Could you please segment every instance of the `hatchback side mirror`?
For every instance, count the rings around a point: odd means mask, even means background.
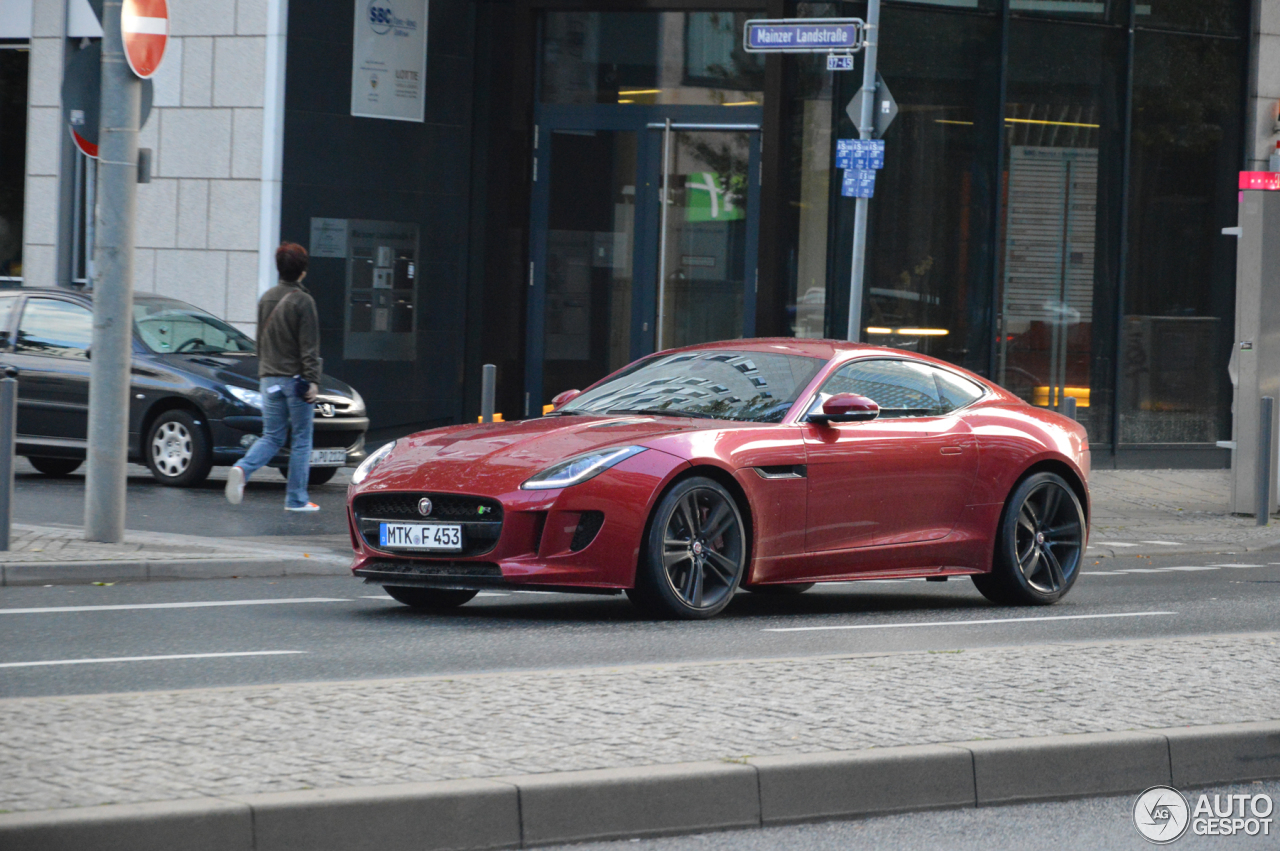
[[[807,421],[820,425],[828,425],[832,423],[857,422],[875,420],[881,410],[875,401],[857,394],[840,393],[832,396],[824,402],[821,413],[811,413]]]
[[[559,409],[582,393],[577,389],[571,389],[562,392],[552,398],[552,403],[553,409]]]

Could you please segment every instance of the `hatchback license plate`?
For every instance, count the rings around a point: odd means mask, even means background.
[[[342,449],[320,449],[316,450],[312,450],[310,458],[310,466],[344,466],[346,463],[346,450]]]
[[[380,547],[387,549],[451,551],[460,551],[462,547],[462,526],[454,524],[416,524],[380,523]]]

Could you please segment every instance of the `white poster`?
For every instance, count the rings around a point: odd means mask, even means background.
[[[428,0],[355,0],[351,115],[420,122],[424,121]]]

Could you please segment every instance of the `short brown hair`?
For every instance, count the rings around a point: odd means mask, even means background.
[[[297,282],[307,270],[308,264],[308,254],[305,248],[298,244],[289,242],[283,242],[276,251],[276,263],[280,279],[289,282]]]

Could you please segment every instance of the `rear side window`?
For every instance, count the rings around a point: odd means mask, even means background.
[[[26,303],[19,326],[16,347],[16,353],[78,359],[87,359],[87,352],[92,339],[92,313],[82,306],[55,299],[30,298]]]
[[[13,316],[13,309],[17,302],[16,296],[0,296],[0,349],[5,349],[11,344],[10,333],[10,326]]]
[[[880,406],[882,419],[918,416],[934,416],[946,413],[948,408],[942,403],[932,369],[908,362],[893,360],[863,360],[850,363],[838,370],[822,388],[819,404],[827,398],[838,393],[852,393],[872,399]]]
[[[947,411],[952,411],[970,404],[980,398],[985,392],[982,388],[972,382],[948,372],[937,369],[933,370],[941,400]]]

